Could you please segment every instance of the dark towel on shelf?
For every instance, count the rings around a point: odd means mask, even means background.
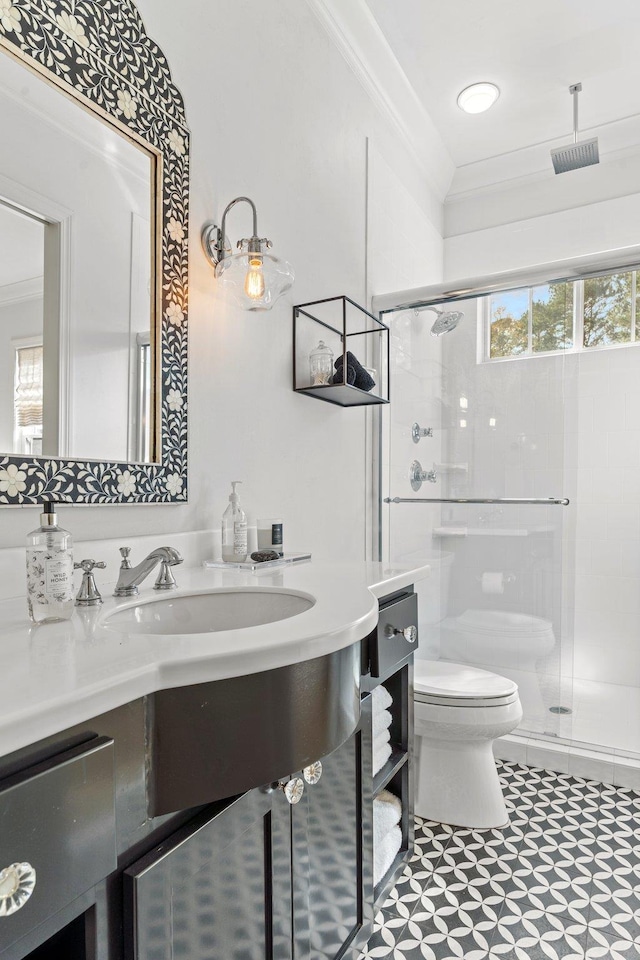
[[[343,356],[341,355],[337,358],[334,364],[336,369],[336,373],[333,378],[333,383],[340,383],[345,382],[367,392],[371,390],[375,385],[375,381],[357,359],[349,350],[346,355],[347,359],[347,373],[346,378],[343,378]]]

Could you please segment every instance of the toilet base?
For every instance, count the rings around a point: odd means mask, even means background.
[[[433,740],[426,737],[416,737],[415,814],[422,818],[466,828],[486,829],[503,827],[508,821],[508,815],[501,788],[492,749],[492,741]]]

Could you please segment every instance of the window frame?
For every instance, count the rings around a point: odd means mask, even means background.
[[[22,350],[37,348],[43,349],[43,337],[41,333],[35,335],[12,338],[10,342],[13,349],[14,387],[13,414],[13,451],[15,456],[31,456],[31,452],[17,449],[26,441],[38,438],[29,434],[29,428],[19,427],[16,421],[16,394],[18,382],[19,362],[19,355]],[[43,420],[40,424],[40,440],[42,443]],[[42,369],[44,374],[44,354],[43,352]]]
[[[640,344],[637,321],[638,274],[640,265],[629,268],[617,268],[580,277],[537,282],[528,286],[490,292],[479,298],[478,310],[482,333],[479,341],[478,362],[487,363],[509,362],[540,357],[558,356],[614,349],[626,348]],[[584,281],[626,273],[631,273],[631,319],[630,340],[623,342],[584,346]],[[567,348],[542,351],[533,351],[533,322],[532,301],[534,288],[557,283],[573,284],[573,307],[572,346]],[[527,347],[524,352],[507,356],[495,357],[490,356],[491,344],[491,300],[493,296],[520,291],[528,290],[528,337]]]

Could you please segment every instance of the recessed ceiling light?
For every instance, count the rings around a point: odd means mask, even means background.
[[[457,99],[458,106],[467,113],[474,114],[483,112],[489,109],[497,100],[500,95],[500,90],[495,84],[487,82],[479,82],[471,85],[462,90]]]

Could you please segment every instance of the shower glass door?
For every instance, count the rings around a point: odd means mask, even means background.
[[[507,676],[518,682],[524,715],[519,734],[569,738],[571,734],[572,606],[566,599],[573,595],[571,505],[499,502],[517,499],[570,498],[565,467],[565,416],[572,416],[565,393],[565,371],[574,323],[573,284],[559,283],[384,313],[391,330],[391,404],[384,414],[382,444],[382,499],[497,500],[493,503],[382,502],[383,556],[392,562],[430,562],[433,575],[419,585],[421,641],[418,657],[468,663]]]

